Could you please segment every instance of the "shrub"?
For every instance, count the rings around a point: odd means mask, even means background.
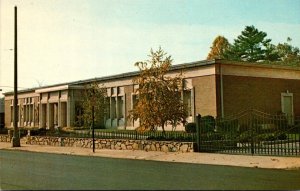
[[[210,140],[210,141],[215,140],[220,140],[224,139],[224,136],[222,134],[214,132],[208,132],[206,133],[201,135],[201,139],[205,141]]]
[[[281,133],[276,135],[278,140],[286,140],[287,139],[287,135],[285,133]]]
[[[0,128],[0,134],[8,134],[8,129],[6,128]]]
[[[105,125],[99,124],[97,125],[95,125],[94,129],[106,129]]]
[[[259,141],[272,141],[276,140],[276,139],[274,135],[275,134],[269,133],[265,134],[260,134],[256,136],[256,140]]]
[[[249,131],[245,131],[239,135],[238,140],[241,142],[250,142],[251,138],[251,132]]]
[[[38,129],[35,129],[31,130],[30,134],[33,136],[45,136],[46,134],[46,130],[47,132],[46,128],[42,128]]]
[[[213,132],[215,129],[215,120],[213,116],[207,115],[208,116],[203,116],[201,119],[201,126],[200,128],[202,133]]]
[[[235,120],[220,120],[218,124],[217,122],[217,130],[224,133],[237,133],[239,129],[239,123],[237,119],[233,119]]]
[[[190,123],[187,123],[185,126],[185,131],[188,133],[195,133],[196,131],[196,123],[192,123],[194,122]]]
[[[272,134],[268,134],[265,139],[265,141],[275,141],[276,139],[274,135]]]

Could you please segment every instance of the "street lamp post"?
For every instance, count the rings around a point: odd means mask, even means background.
[[[94,127],[94,104],[92,107],[92,140],[93,154],[95,151],[95,142]]]
[[[17,104],[18,100],[17,95],[17,8],[15,5],[14,9],[15,13],[14,27],[15,25],[14,36],[14,99],[13,106],[14,112],[13,121],[14,131],[12,141],[12,147],[20,147],[20,138],[19,133],[17,120],[18,116],[17,109]]]

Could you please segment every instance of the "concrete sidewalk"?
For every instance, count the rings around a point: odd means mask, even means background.
[[[171,162],[194,163],[202,164],[223,165],[233,166],[248,167],[260,168],[283,169],[300,169],[300,157],[284,157],[262,156],[232,155],[224,154],[200,153],[191,153],[169,152],[168,153],[156,151],[149,151],[149,152],[138,150],[111,150],[107,149],[95,150],[95,153],[92,152],[92,149],[75,147],[59,147],[40,145],[31,145],[21,144],[21,147],[12,148],[10,143],[0,142],[0,149],[17,150],[36,152],[41,152],[61,154],[78,155],[96,157],[104,157],[119,158],[132,159],[145,160],[162,161]]]

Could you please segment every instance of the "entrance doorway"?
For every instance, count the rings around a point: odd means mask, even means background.
[[[282,112],[286,115],[287,119],[289,125],[292,125],[294,121],[293,118],[293,94],[291,93],[282,93],[281,96],[281,102],[282,108]]]

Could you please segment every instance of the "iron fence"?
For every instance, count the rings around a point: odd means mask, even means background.
[[[172,141],[191,142],[195,142],[196,138],[196,133],[188,133],[183,131],[179,132],[173,131],[167,131],[164,133],[161,131],[152,131],[140,132],[133,130],[110,130],[102,129],[104,130],[97,129],[94,133],[95,138],[104,139],[118,139],[139,140],[147,140],[168,141]],[[67,133],[65,132],[61,132],[55,131],[57,132],[46,132],[46,136],[72,137],[75,138],[91,138],[92,136],[92,131],[88,129],[86,130],[76,130],[72,132]]]
[[[300,118],[291,116],[282,115],[272,115],[255,110],[246,110],[237,115],[224,118],[203,117],[205,118],[197,117],[197,127],[199,139],[197,141],[197,149],[201,152],[212,152],[225,153],[242,154],[275,155],[292,155],[290,156],[300,155]]]
[[[205,152],[211,152],[237,154],[246,154],[290,156],[300,156],[300,117],[282,115],[272,115],[256,110],[246,110],[236,115],[229,116],[225,118],[215,118],[211,116],[202,117],[198,116],[196,118],[197,133],[188,133],[184,131],[167,131],[164,133],[161,131],[154,131],[140,132],[133,130],[121,130],[99,129],[95,129],[95,138],[104,139],[117,139],[140,140],[170,141],[191,142],[195,143],[194,151]],[[31,135],[67,137],[78,138],[92,138],[92,132],[90,129],[76,130],[68,132],[58,129],[54,131],[47,131],[44,129],[37,129],[31,132]],[[26,131],[20,128],[20,136],[26,136]]]

